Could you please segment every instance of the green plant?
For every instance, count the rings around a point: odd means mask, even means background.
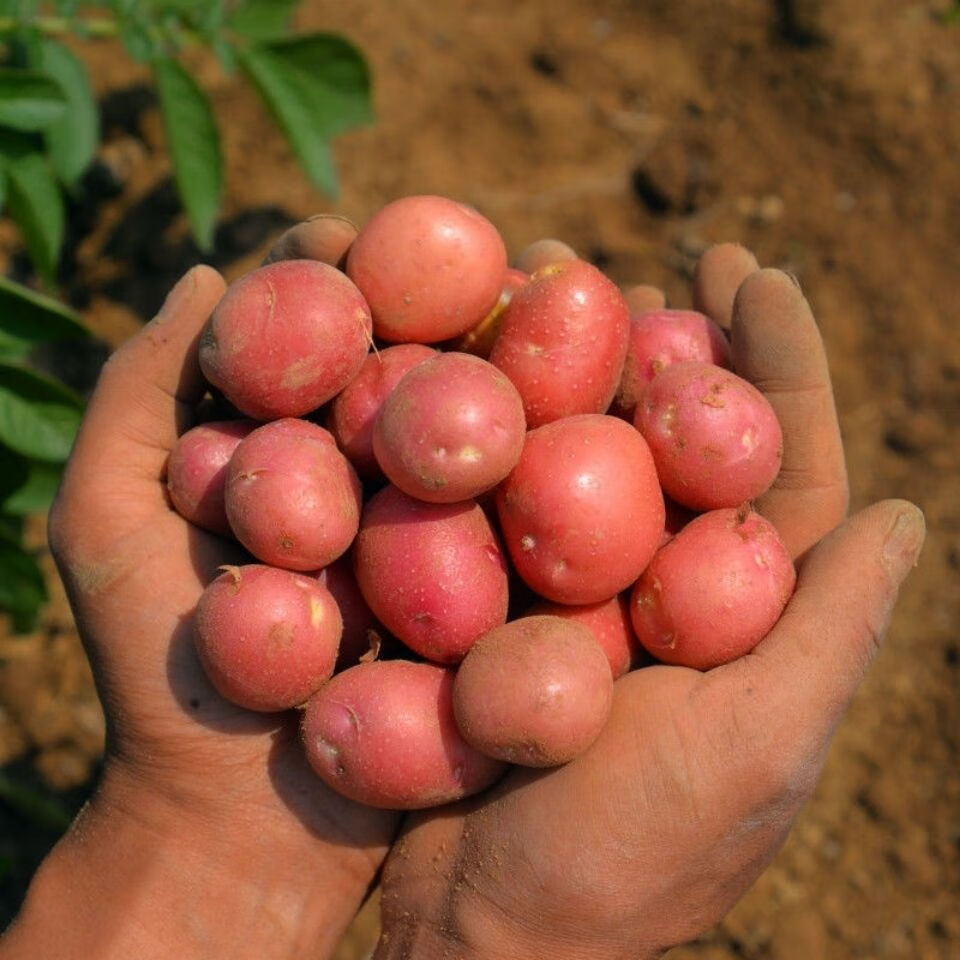
[[[337,133],[372,120],[369,71],[361,53],[343,37],[326,33],[292,34],[288,25],[298,0],[116,0],[94,6],[70,1],[0,0],[0,209],[17,223],[28,255],[48,294],[42,294],[6,279],[0,280],[0,608],[11,615],[16,629],[30,629],[46,593],[35,558],[22,546],[23,517],[48,508],[82,413],[82,398],[32,367],[31,355],[38,346],[59,340],[88,337],[79,315],[52,297],[65,230],[65,194],[82,191],[82,177],[92,161],[99,139],[99,111],[84,64],[62,38],[116,38],[134,59],[150,66],[164,123],[175,182],[196,243],[203,251],[211,248],[223,186],[221,145],[213,106],[181,59],[188,46],[209,47],[227,72],[240,72],[258,92],[313,184],[332,195],[338,188],[330,144]]]

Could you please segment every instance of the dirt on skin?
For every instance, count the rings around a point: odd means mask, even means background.
[[[717,240],[740,239],[766,263],[792,270],[813,303],[829,350],[857,508],[880,497],[907,496],[925,509],[930,531],[924,555],[899,604],[886,644],[834,741],[821,784],[773,866],[716,931],[671,955],[683,960],[900,958],[939,960],[960,956],[960,588],[960,448],[954,430],[960,418],[960,29],[940,19],[952,0],[730,0],[594,0],[507,0],[336,4],[317,0],[299,10],[302,28],[342,30],[363,47],[375,68],[378,123],[342,137],[336,149],[344,192],[336,203],[312,190],[249,90],[202,58],[198,63],[223,123],[228,195],[212,262],[233,278],[254,266],[283,225],[317,212],[336,210],[360,222],[393,197],[422,191],[448,195],[475,205],[496,222],[513,254],[539,236],[560,236],[618,281],[660,284],[675,306],[688,306],[690,272],[701,250]],[[106,43],[83,48],[104,103],[106,141],[84,198],[73,205],[63,288],[107,343],[118,344],[155,310],[178,275],[198,258],[178,213],[147,75]],[[0,763],[7,781],[31,785],[63,807],[60,814],[0,799],[0,910],[13,915],[33,866],[56,834],[57,823],[79,803],[102,750],[103,720],[63,595],[45,555],[52,597],[40,630],[23,638],[0,634]],[[338,955],[341,960],[368,957],[376,932],[376,902],[365,908]],[[80,384],[95,370],[100,353],[68,358],[67,370]],[[0,228],[0,247],[16,251],[16,233],[6,220]],[[37,520],[30,538],[39,549],[44,531]]]

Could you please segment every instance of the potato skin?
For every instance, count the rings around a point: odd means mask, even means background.
[[[384,631],[361,594],[352,570],[352,561],[348,554],[316,573],[316,578],[331,594],[339,610],[343,623],[343,628],[335,670],[340,671],[356,664],[371,648],[371,633],[377,634],[382,641]]]
[[[351,246],[347,260],[347,273],[370,303],[376,337],[391,343],[411,342],[432,343],[459,336],[479,324],[498,302],[507,265],[506,250],[496,227],[474,209],[446,198],[426,195],[406,197],[390,203],[372,217]]]
[[[695,518],[659,550],[631,593],[631,618],[637,637],[646,650],[662,662],[706,670],[745,655],[772,629],[792,594],[797,577],[789,553],[771,523],[757,513],[745,508],[710,511]]]
[[[253,564],[228,568],[206,588],[198,604],[194,624],[195,646],[208,678],[223,697],[247,709],[270,712],[288,709],[304,703],[332,675],[343,625],[337,605],[327,589],[310,577],[263,565]]]
[[[425,658],[441,663],[458,663],[478,637],[507,618],[507,568],[497,536],[480,506],[472,500],[454,504],[428,504],[410,497],[390,485],[373,496],[365,506],[353,551],[355,576],[362,593],[374,614],[398,639]]]
[[[754,386],[732,372],[708,363],[684,362],[669,366],[650,382],[635,412],[635,424],[650,446],[664,491],[680,504],[698,511],[735,507],[764,493],[779,473],[783,449],[782,431],[769,401]]]
[[[603,601],[632,585],[646,566],[662,538],[665,518],[663,498],[650,452],[640,434],[620,419],[603,415],[583,415],[561,419],[529,432],[518,464],[497,490],[497,507],[504,539],[517,572],[537,594],[562,604],[585,604]]]
[[[375,807],[403,810],[423,809],[466,797],[486,788],[502,774],[505,765],[483,755],[465,742],[456,726],[452,708],[453,670],[431,664],[397,660],[359,664],[335,676],[307,705],[300,728],[309,764],[328,785],[350,799]]]
[[[424,344],[399,344],[367,355],[357,375],[332,402],[327,425],[341,450],[354,467],[362,480],[371,480],[383,475],[373,451],[373,435],[374,425],[385,400],[407,372],[420,363],[436,356],[436,351]]]
[[[523,447],[526,428],[522,401],[515,387],[504,374],[486,361],[464,353],[442,353],[420,364],[406,374],[385,401],[374,426],[373,447],[378,462],[391,483],[409,495],[428,502],[452,503],[476,497],[497,485],[515,465]]]
[[[199,353],[201,368],[208,381],[221,390],[230,402],[245,415],[259,420],[298,417],[316,409],[343,389],[356,375],[369,349],[372,325],[370,311],[360,291],[342,272],[326,264],[307,260],[280,261],[252,271],[232,285],[218,304],[202,335]]]
[[[171,452],[167,465],[167,487],[174,507],[181,516],[198,527],[223,535],[232,535],[226,513],[224,499],[228,462],[241,440],[261,424],[251,420],[213,421],[201,424],[185,432],[179,439]]]
[[[312,571],[327,566],[348,549],[358,529],[361,506],[361,488],[356,474],[327,431],[309,422],[290,418],[260,426],[239,444],[229,463],[225,498],[228,520],[237,539],[262,562],[293,570]]]
[[[515,292],[529,281],[529,274],[514,268],[508,268],[504,278],[500,297],[492,309],[478,325],[460,337],[453,340],[444,345],[445,349],[472,354],[483,359],[488,359],[494,343],[500,331],[505,310]]]
[[[731,368],[731,353],[730,346],[719,325],[709,317],[697,311],[687,310],[661,309],[631,315],[628,348],[615,401],[616,413],[632,422],[637,403],[644,390],[654,377],[668,366],[677,362],[696,361],[711,363],[727,369]]]
[[[570,415],[605,412],[613,399],[620,378],[626,352],[629,327],[629,311],[621,291],[596,268],[582,260],[568,260],[542,268],[513,295],[504,315],[500,332],[490,355],[490,362],[502,370],[516,386],[523,400],[528,428],[534,428]]]
[[[546,602],[536,604],[528,610],[526,616],[555,616],[579,623],[589,629],[606,655],[614,680],[628,672],[636,662],[640,648],[632,626],[627,595],[621,593],[606,601],[590,604],[573,606]]]
[[[530,767],[547,767],[565,763],[584,752],[598,736],[608,717],[612,705],[613,679],[607,659],[590,630],[576,621],[550,616],[531,616],[497,627],[478,640],[457,670],[453,698],[456,721],[465,739],[488,756]]]

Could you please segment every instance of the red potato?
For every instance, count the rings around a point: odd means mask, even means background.
[[[248,420],[206,422],[189,430],[180,437],[170,454],[167,465],[167,488],[174,507],[181,516],[197,526],[224,535],[231,535],[224,502],[227,465],[239,442],[260,425],[256,421]]]
[[[708,362],[728,369],[732,366],[730,346],[720,327],[711,318],[697,311],[664,309],[647,311],[631,316],[628,348],[615,401],[616,413],[632,421],[638,400],[646,387],[655,376],[671,364],[687,361]]]
[[[496,535],[482,509],[473,501],[450,504],[430,504],[415,500],[390,485],[372,497],[365,506],[353,551],[355,576],[362,593],[373,612],[392,634],[421,656],[442,663],[458,663],[479,636],[505,621],[508,601],[506,565]]]
[[[501,330],[490,354],[490,362],[502,370],[516,386],[523,400],[528,427],[534,428],[569,415],[606,412],[614,396],[620,378],[627,347],[629,313],[621,291],[596,268],[582,260],[569,260],[542,268],[515,293],[504,315]]]
[[[400,344],[368,355],[356,376],[331,403],[328,426],[341,450],[364,480],[374,479],[382,475],[373,450],[373,434],[374,424],[386,398],[407,372],[420,363],[437,355],[435,349],[419,344]]]
[[[628,672],[636,662],[640,648],[632,627],[627,597],[622,593],[608,600],[592,604],[573,606],[554,603],[538,603],[528,610],[526,616],[554,616],[579,623],[588,628],[606,656],[614,680]]]
[[[260,427],[240,442],[229,463],[225,500],[228,519],[235,536],[252,554],[265,563],[294,570],[311,571],[327,566],[348,549],[358,529],[361,506],[361,486],[352,466],[338,450],[332,436],[324,429],[304,420],[284,419]]]
[[[487,316],[474,328],[445,346],[451,350],[468,353],[487,359],[501,328],[504,313],[514,293],[529,281],[529,274],[509,267],[504,278],[500,298]]]
[[[548,767],[567,762],[584,752],[599,735],[610,713],[613,693],[613,679],[608,662],[590,630],[581,623],[552,616],[530,616],[494,629],[478,640],[457,670],[453,696],[456,723],[467,742],[493,758],[532,767]]]
[[[199,353],[201,368],[208,381],[220,389],[234,406],[248,416],[261,420],[301,416],[321,406],[346,386],[357,373],[370,347],[372,322],[369,309],[359,289],[341,272],[328,264],[307,260],[287,260],[260,267],[232,284],[216,308],[202,335]]]
[[[649,562],[662,537],[665,519],[664,503],[650,451],[640,434],[620,419],[603,415],[584,415],[561,419],[528,433],[519,463],[497,490],[497,507],[504,538],[517,572],[535,592],[555,602],[578,605],[603,601],[632,585]]]
[[[758,497],[770,487],[780,470],[783,443],[782,432],[771,404],[755,387],[732,372],[708,363],[686,362],[670,365],[650,382],[636,411],[635,424],[650,446],[664,491],[681,505],[700,511],[731,507]]]
[[[337,675],[308,703],[302,721],[302,737],[308,761],[320,777],[335,790],[353,800],[375,807],[407,810],[427,808],[475,794],[493,783],[503,773],[504,765],[484,755],[466,743],[457,729],[452,709],[453,670],[431,664],[395,660],[360,664]]]
[[[351,247],[347,259],[347,272],[370,304],[376,336],[388,342],[433,343],[461,335],[481,322],[498,302],[507,265],[505,246],[494,225],[474,209],[451,200],[434,196],[411,196],[394,201],[380,210],[361,231]]]
[[[433,503],[451,503],[471,499],[493,488],[514,468],[523,447],[526,427],[521,396],[506,376],[486,361],[465,353],[442,353],[410,370],[386,399],[373,429],[373,447],[378,462],[391,483],[410,496]]]
[[[771,523],[756,513],[744,508],[711,511],[694,519],[658,552],[631,592],[631,616],[636,635],[647,651],[662,662],[706,670],[745,655],[772,629],[793,592],[796,576],[790,555]]]
[[[317,573],[317,580],[327,588],[337,605],[344,625],[336,665],[338,671],[357,664],[362,656],[369,652],[375,636],[379,641],[383,639],[383,629],[363,598],[352,571],[352,563],[349,556],[343,556]]]
[[[207,587],[199,601],[195,619],[195,646],[207,676],[223,698],[251,710],[273,712],[301,705],[333,674],[342,627],[340,614],[330,591],[310,577],[263,565],[231,566]]]

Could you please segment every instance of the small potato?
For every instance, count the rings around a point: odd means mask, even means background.
[[[453,670],[429,664],[395,660],[360,664],[337,675],[308,703],[302,719],[302,738],[310,765],[329,786],[348,798],[374,807],[409,810],[431,807],[469,796],[486,788],[502,774],[504,766],[466,744],[455,724],[452,704]]]
[[[528,609],[527,616],[554,616],[577,622],[589,629],[606,655],[614,680],[628,672],[637,660],[639,645],[631,624],[628,600],[626,594],[619,594],[608,600],[592,604],[572,606],[554,603],[539,603]]]
[[[407,372],[420,363],[437,355],[435,349],[419,344],[400,344],[368,355],[356,376],[331,403],[328,426],[341,450],[354,467],[362,480],[371,480],[380,477],[382,473],[373,451],[373,432],[376,419],[387,397]]]
[[[170,454],[167,465],[167,486],[172,503],[179,514],[198,527],[223,535],[232,535],[225,509],[224,498],[228,462],[242,439],[259,426],[256,421],[248,420],[208,422],[190,429],[180,437]]]
[[[332,675],[343,625],[336,603],[327,589],[309,577],[263,565],[231,566],[207,587],[199,601],[195,619],[195,645],[208,679],[225,699],[251,710],[273,712],[301,705]]]
[[[635,424],[649,444],[664,491],[681,505],[700,511],[733,507],[759,496],[769,488],[779,472],[783,449],[782,431],[772,406],[757,388],[730,371],[709,363],[683,362],[668,367],[651,381],[636,409]]]
[[[474,209],[446,198],[431,196],[410,196],[392,202],[376,213],[354,241],[347,258],[347,272],[370,304],[376,336],[386,341],[432,343],[458,336],[478,325],[496,305],[507,266],[505,245],[493,224]]]
[[[661,540],[664,528],[664,502],[649,449],[640,434],[621,419],[603,415],[584,415],[560,419],[528,433],[519,463],[497,489],[497,508],[505,541],[517,572],[537,594],[559,603],[579,605],[604,601],[630,586],[645,568]]]
[[[252,271],[231,286],[217,306],[201,337],[199,357],[203,374],[241,413],[259,420],[298,417],[316,409],[343,389],[356,375],[371,344],[371,316],[363,296],[350,279],[334,267],[316,261],[288,259]]]
[[[343,630],[335,670],[340,671],[358,663],[361,657],[368,653],[375,635],[382,641],[384,631],[361,594],[352,570],[352,563],[348,554],[318,572],[317,580],[327,588],[337,604],[343,623]]]
[[[745,655],[772,629],[793,592],[796,576],[790,555],[771,523],[757,513],[744,508],[714,510],[695,518],[658,551],[631,594],[631,617],[637,637],[646,650],[662,662],[706,670]]]
[[[356,474],[327,431],[307,421],[286,418],[260,427],[240,442],[229,463],[225,498],[228,521],[238,540],[262,562],[293,570],[312,571],[326,566],[347,550],[358,529],[361,506],[361,488]]]
[[[731,365],[730,346],[719,325],[709,317],[697,311],[663,309],[642,312],[631,316],[628,348],[621,378],[614,403],[617,414],[632,422],[637,403],[645,388],[655,376],[671,364],[686,361],[703,361],[729,369]]]
[[[450,504],[428,504],[407,496],[391,485],[373,496],[365,506],[353,552],[356,580],[370,608],[391,633],[420,655],[440,663],[457,663],[479,636],[507,619],[507,569],[496,534],[480,506],[473,501]]]
[[[390,481],[406,494],[431,503],[452,503],[474,498],[496,486],[516,464],[523,447],[526,427],[521,397],[507,377],[485,360],[463,353],[442,353],[410,370],[386,399],[373,429],[373,447],[378,463]]]
[[[514,293],[529,281],[529,274],[513,268],[508,268],[504,280],[499,300],[487,316],[475,327],[462,336],[446,344],[443,349],[472,354],[487,360],[501,328],[504,313]]]
[[[596,268],[582,260],[569,260],[541,268],[513,297],[504,315],[501,330],[490,354],[490,362],[503,371],[516,386],[523,400],[528,427],[534,428],[566,416],[605,412],[613,399],[620,378],[627,347],[630,315],[621,291]]]
[[[531,767],[548,767],[568,762],[585,751],[599,735],[610,713],[613,693],[613,679],[607,659],[590,630],[581,623],[552,616],[531,616],[499,626],[478,640],[459,667],[454,686],[454,709],[458,727],[467,741],[490,757]]]

